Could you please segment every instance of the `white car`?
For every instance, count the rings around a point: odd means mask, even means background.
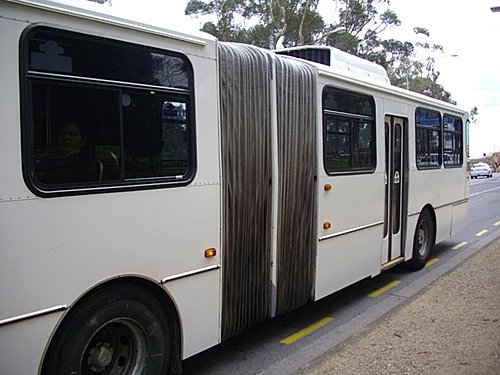
[[[488,178],[493,176],[492,168],[487,164],[485,163],[477,163],[472,166],[471,171],[471,178],[484,177]]]

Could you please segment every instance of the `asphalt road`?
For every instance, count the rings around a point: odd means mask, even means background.
[[[493,178],[470,180],[469,214],[467,227],[455,236],[435,247],[432,258],[423,270],[416,272],[411,272],[399,266],[373,279],[366,279],[331,296],[291,313],[256,326],[247,332],[231,339],[218,346],[186,360],[183,365],[184,373],[188,375],[215,374],[221,375],[272,374],[291,374],[303,367],[316,358],[369,325],[394,308],[403,303],[448,271],[455,267],[488,243],[500,235],[500,174],[495,174]],[[280,341],[299,333],[300,339],[288,345]]]

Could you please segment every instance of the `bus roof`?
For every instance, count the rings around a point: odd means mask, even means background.
[[[388,74],[384,68],[380,65],[342,51],[332,47],[324,46],[302,46],[272,51],[277,54],[296,58],[315,66],[319,75],[333,78],[386,93],[400,98],[409,99],[420,103],[423,105],[431,105],[464,115],[467,112],[450,103],[435,99],[425,95],[391,85]]]
[[[123,18],[112,14],[113,8],[96,3],[88,1],[78,3],[62,0],[7,0],[8,2],[20,4],[63,14],[118,26],[157,35],[163,36],[201,46],[204,46],[210,43],[214,43],[216,39],[209,34],[198,32],[193,30],[188,33],[183,33],[159,26],[148,24],[135,20]]]
[[[385,84],[390,85],[390,81],[387,72],[382,66],[332,47],[326,46],[301,46],[273,51],[280,55],[287,55],[307,60],[319,64],[320,68],[329,70],[342,73],[349,76],[358,77],[363,80],[368,80]],[[332,69],[327,69],[326,66]]]

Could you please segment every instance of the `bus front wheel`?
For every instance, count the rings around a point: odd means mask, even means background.
[[[422,269],[427,262],[430,256],[432,247],[434,244],[434,237],[435,239],[433,220],[429,210],[424,210],[420,215],[417,224],[414,236],[412,259],[408,263],[411,269],[416,270]]]
[[[76,306],[63,321],[49,347],[44,363],[42,374],[79,374],[83,375],[102,374],[167,374],[172,351],[172,334],[165,309],[148,290],[134,285],[111,285],[94,293]]]

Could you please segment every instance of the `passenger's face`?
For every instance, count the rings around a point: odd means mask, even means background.
[[[68,123],[63,126],[59,135],[59,143],[60,151],[65,154],[78,153],[85,144],[85,138],[82,134],[80,129],[78,125],[72,123]]]

